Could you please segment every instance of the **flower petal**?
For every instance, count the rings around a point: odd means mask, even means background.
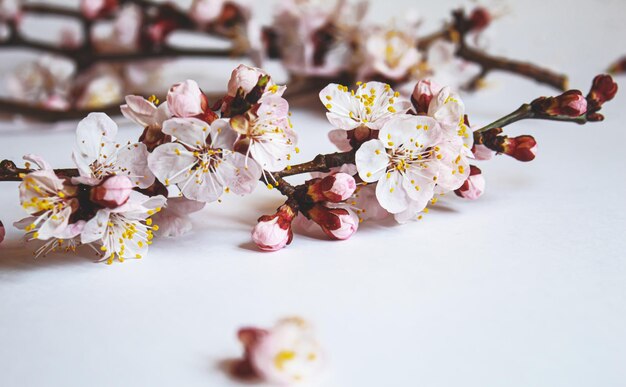
[[[366,142],[358,149],[355,155],[355,161],[359,175],[364,182],[373,182],[379,180],[384,174],[389,163],[389,158],[384,145],[380,140],[374,139]]]
[[[239,153],[229,153],[224,155],[223,161],[218,165],[216,173],[220,174],[224,180],[224,184],[236,194],[241,195],[250,194],[257,186],[262,173],[261,168],[255,160],[246,160],[245,156]]]
[[[85,244],[94,242],[103,238],[106,230],[110,214],[110,210],[106,209],[102,209],[97,211],[96,215],[86,223],[81,234],[81,243]]]
[[[410,199],[405,189],[402,176],[399,172],[393,171],[388,173],[378,181],[376,189],[376,196],[381,206],[389,212],[393,214],[403,211],[409,206]]]
[[[155,177],[148,166],[148,159],[149,153],[145,144],[141,143],[136,143],[124,147],[119,150],[117,158],[117,165],[122,174],[128,175],[128,176],[135,186],[143,189],[149,187],[154,183]]]
[[[179,183],[187,179],[188,173],[191,169],[199,160],[181,144],[177,143],[169,143],[158,146],[147,158],[149,168],[159,181],[166,185]]]
[[[193,148],[198,148],[206,145],[206,137],[208,137],[210,125],[204,121],[194,118],[172,118],[165,121],[162,129],[163,133],[168,134],[174,137],[179,141]]]
[[[87,117],[80,121],[77,127],[76,136],[76,148],[75,152],[76,156],[85,160],[88,164],[97,159],[101,152],[102,147],[102,143],[112,142],[117,134],[118,128],[114,121],[110,117],[104,113],[90,113]]]
[[[210,147],[214,149],[223,149],[232,150],[238,135],[232,128],[227,120],[223,119],[218,119],[211,124],[210,129],[211,142]]]

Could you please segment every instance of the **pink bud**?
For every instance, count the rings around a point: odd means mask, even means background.
[[[308,211],[309,218],[318,224],[322,229],[331,239],[340,240],[344,240],[349,238],[357,231],[359,223],[359,217],[353,212],[346,208],[330,208],[320,204],[316,204],[313,208]]]
[[[242,87],[244,94],[248,94],[257,84],[260,77],[267,74],[260,69],[241,64],[231,72],[231,77],[228,83],[228,95],[232,96],[236,96],[238,89]]]
[[[484,193],[485,187],[485,180],[480,169],[474,165],[470,165],[470,174],[468,178],[461,187],[454,191],[456,195],[471,200],[475,200],[479,198]]]
[[[196,82],[192,80],[186,80],[185,82],[176,84],[170,88],[167,97],[168,108],[173,115],[180,118],[193,117],[203,114],[207,108],[208,102],[206,97],[202,92]]]
[[[252,238],[254,242],[261,250],[268,251],[276,251],[281,249],[291,242],[293,236],[291,224],[296,214],[291,207],[287,205],[283,205],[278,209],[277,213],[260,217],[257,224],[252,231]]]
[[[437,94],[443,88],[438,84],[429,80],[420,80],[416,85],[411,98],[413,104],[418,114],[426,114],[433,96]]]
[[[337,173],[325,177],[321,179],[317,179],[311,180],[312,184],[309,185],[308,194],[315,202],[327,201],[337,203],[342,202],[352,196],[356,188],[356,183],[353,177],[346,173]]]
[[[4,239],[6,234],[5,227],[4,227],[2,222],[0,220],[0,242],[1,244]]]
[[[133,187],[132,181],[127,176],[121,175],[116,175],[108,178],[101,184],[92,189],[90,199],[93,202],[108,208],[116,208],[126,203],[128,200],[132,191]]]

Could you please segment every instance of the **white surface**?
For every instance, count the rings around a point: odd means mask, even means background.
[[[251,198],[230,197],[194,216],[196,229],[178,240],[157,239],[146,259],[111,265],[95,264],[83,256],[50,256],[34,261],[18,240],[19,234],[9,228],[8,239],[0,249],[0,386],[237,386],[218,367],[220,361],[241,354],[234,332],[243,324],[269,325],[282,316],[300,314],[314,323],[332,361],[327,386],[478,386],[482,387],[517,386],[623,386],[626,378],[626,273],[624,232],[626,228],[625,96],[624,90],[605,108],[606,122],[587,126],[525,121],[510,129],[511,134],[531,133],[539,141],[540,155],[527,165],[503,156],[480,164],[488,180],[487,193],[476,203],[449,197],[421,222],[402,226],[367,224],[348,242],[330,242],[297,235],[289,248],[274,254],[258,253],[250,243],[249,232],[257,217],[280,205],[280,195],[260,187]],[[625,2],[620,0],[575,2],[563,0],[515,2],[508,5],[510,13],[497,24],[491,51],[550,65],[571,74],[571,85],[586,90],[593,76],[623,52]],[[553,91],[519,78],[494,74],[488,78],[491,88],[465,98],[472,123],[481,124],[515,109],[520,103]],[[0,157],[17,159],[27,152],[39,153],[60,167],[70,165],[71,131],[3,131],[0,140]],[[318,106],[305,109],[294,103],[293,121],[301,136],[300,162],[333,147],[324,140],[329,127]],[[22,216],[15,184],[2,183],[0,218],[8,225]],[[441,20],[452,4],[423,3],[423,14]],[[375,2],[374,10],[383,15],[402,14],[400,1]],[[130,139],[139,133],[129,126],[121,135]]]

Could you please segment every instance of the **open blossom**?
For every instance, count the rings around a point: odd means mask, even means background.
[[[197,83],[192,80],[186,80],[185,82],[179,83],[172,86],[168,92],[167,97],[168,106],[171,112],[174,116],[182,118],[198,116],[204,113],[208,108],[208,102],[207,98],[200,89]]]
[[[345,86],[337,84],[330,84],[323,89],[319,95],[322,102],[327,109],[327,117],[331,124],[340,129],[349,130],[362,126],[372,129],[379,130],[390,118],[399,113],[406,113],[410,107],[410,102],[400,96],[398,92],[394,92],[388,84],[377,82],[359,83],[357,89],[352,92]]]
[[[238,336],[244,346],[245,352],[244,364],[265,381],[276,385],[289,385],[313,382],[320,377],[325,365],[325,358],[322,350],[309,323],[298,317],[294,317],[281,320],[271,329],[245,328],[239,329]]]
[[[129,4],[122,7],[115,15],[112,31],[106,36],[95,39],[93,43],[98,51],[110,53],[131,52],[138,49],[140,44],[141,31],[143,18],[140,6]]]
[[[125,175],[131,180],[134,186],[145,189],[154,183],[154,176],[148,167],[147,162],[148,151],[145,145],[141,143],[122,145],[116,143],[115,138],[117,134],[118,128],[114,121],[104,113],[90,113],[86,118],[80,121],[77,127],[77,135],[75,149],[73,153],[73,158],[79,170],[80,177],[74,178],[75,182],[91,185],[97,185],[107,177],[115,175]]]
[[[84,109],[88,109],[95,110],[99,108],[110,106],[118,103],[119,100],[123,98],[124,90],[124,80],[114,71],[105,67],[94,70],[93,74],[88,74],[86,82],[81,93],[76,102],[77,107]]]
[[[140,96],[134,95],[129,95],[125,97],[126,104],[121,106],[121,112],[126,118],[136,123],[145,128],[152,130],[161,130],[163,122],[171,117],[167,103],[162,103],[157,107],[155,98],[146,99]]]
[[[46,240],[54,238],[67,239],[74,237],[80,232],[80,227],[70,227],[70,217],[75,212],[79,205],[77,197],[77,187],[70,184],[68,180],[57,176],[50,165],[37,156],[29,155],[24,157],[28,162],[33,162],[40,168],[23,176],[19,188],[21,205],[31,216],[22,220],[15,225],[19,228],[23,228],[34,239]]]
[[[381,206],[391,213],[399,213],[406,210],[413,201],[420,210],[426,207],[428,201],[433,197],[434,189],[440,169],[441,149],[440,145],[442,136],[439,124],[433,118],[422,116],[398,115],[384,125],[379,134],[379,139],[373,139],[363,144],[356,153],[356,165],[361,179],[367,183],[378,182],[376,190],[376,196]]]
[[[225,190],[241,195],[251,193],[256,186],[262,171],[256,162],[246,162],[246,156],[233,152],[232,147],[237,135],[231,128],[226,120],[217,120],[210,124],[195,118],[172,118],[164,123],[163,132],[173,137],[176,141],[158,146],[148,158],[148,164],[158,179],[166,185],[177,185],[183,195],[189,199],[205,202],[211,202],[217,200]]]
[[[167,199],[162,195],[150,197],[133,190],[130,198],[124,205],[114,208],[105,208],[98,210],[95,216],[86,223],[81,234],[81,243],[86,244],[94,243],[98,245],[104,260],[111,264],[116,257],[120,261],[130,258],[141,258],[145,256],[153,238],[153,231],[159,230],[150,217],[160,211],[165,204]]]
[[[374,73],[385,78],[397,81],[404,79],[419,65],[421,59],[417,46],[417,39],[408,32],[396,28],[392,29],[382,29],[376,30],[367,38],[365,47],[367,55],[366,73]]]
[[[283,98],[276,95],[271,95],[263,98],[262,102],[244,114],[236,116],[231,119],[231,126],[239,135],[234,148],[239,152],[249,155],[260,164],[262,168],[270,172],[282,170],[287,166],[293,152],[298,152],[297,143],[297,136],[291,125],[289,118],[289,103]]]

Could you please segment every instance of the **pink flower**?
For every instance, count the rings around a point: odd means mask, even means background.
[[[357,231],[359,223],[359,218],[353,211],[345,206],[337,206],[330,207],[328,203],[327,205],[317,203],[312,209],[308,210],[308,215],[310,219],[317,223],[328,237],[335,240],[345,240],[349,238]]]
[[[101,184],[95,187],[91,190],[90,197],[91,201],[107,208],[116,208],[126,203],[128,200],[133,189],[133,183],[127,176],[121,175],[116,175],[108,178]]]
[[[454,191],[456,195],[471,200],[475,200],[479,198],[484,192],[486,183],[481,171],[477,166],[471,165],[470,168],[470,174],[468,178],[461,187]]]
[[[312,329],[308,323],[299,317],[293,317],[281,320],[271,329],[262,329],[251,327],[242,328],[238,332],[238,337],[244,346],[244,358],[238,366],[239,376],[255,375],[272,384],[283,385],[312,382],[318,379],[325,365],[323,352],[315,337]]]
[[[274,215],[267,215],[260,217],[257,224],[252,231],[252,238],[254,242],[261,250],[268,251],[276,251],[281,249],[291,242],[293,235],[291,225],[296,214],[291,207],[287,205],[282,205]]]
[[[186,80],[185,82],[179,83],[171,87],[167,95],[167,101],[170,111],[174,116],[182,118],[193,117],[203,114],[208,109],[208,102],[206,97],[202,92],[196,82],[192,80]]]
[[[351,175],[344,173],[336,173],[320,179],[314,179],[308,182],[309,185],[307,194],[316,202],[327,201],[336,203],[344,201],[352,196],[356,188],[356,183],[354,179]]]

